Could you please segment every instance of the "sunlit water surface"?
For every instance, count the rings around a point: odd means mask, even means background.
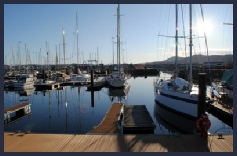
[[[12,123],[4,127],[4,131],[13,131],[20,130],[24,131],[29,130],[34,133],[50,133],[73,134],[86,134],[101,122],[113,103],[121,102],[128,105],[145,105],[156,126],[154,133],[155,134],[190,133],[193,129],[194,122],[179,116],[162,108],[154,102],[154,97],[153,81],[158,77],[141,77],[131,78],[129,81],[130,87],[125,90],[120,90],[119,94],[129,93],[127,95],[120,97],[111,95],[116,92],[107,88],[103,88],[99,91],[94,91],[94,103],[92,103],[91,92],[87,91],[87,87],[83,86],[69,86],[65,87],[61,90],[43,91],[38,91],[32,90],[28,91],[30,95],[21,97],[18,91],[4,91],[4,109],[11,107],[22,102],[27,102],[27,99],[31,104],[31,113],[30,115]],[[225,134],[233,134],[233,128],[222,122],[211,114],[208,115],[211,121],[211,126],[208,132],[213,133],[222,132]],[[168,74],[163,76],[169,77],[171,75]]]

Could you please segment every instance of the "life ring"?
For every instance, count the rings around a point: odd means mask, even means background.
[[[211,123],[207,115],[206,114],[202,115],[196,122],[196,125],[197,129],[202,133],[200,134],[204,137],[207,137],[207,132],[211,125]]]

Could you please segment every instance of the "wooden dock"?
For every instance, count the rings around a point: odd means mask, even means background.
[[[41,85],[33,85],[35,86],[35,90],[37,91],[44,90],[54,90],[60,87],[60,83],[56,82],[56,83],[47,84]]]
[[[214,102],[213,104],[208,104],[207,107],[207,111],[216,117],[230,126],[233,127],[233,101],[232,99],[226,100],[219,100],[215,98],[211,98],[210,94],[209,97],[209,98],[215,101]]]
[[[31,107],[30,109],[31,104],[29,103],[22,103],[17,105],[16,105],[12,107],[8,108],[4,110],[4,125],[7,125],[13,122],[31,114]],[[15,113],[15,116],[12,116],[12,113]]]
[[[117,123],[118,117],[120,113],[121,107],[122,109],[123,104],[119,103],[114,103],[111,107],[102,121],[98,126],[94,127],[95,128],[88,133],[89,134],[93,134],[91,133],[96,134],[94,133],[99,134],[116,134],[120,133],[119,128],[118,130]]]
[[[32,134],[4,132],[4,152],[233,152],[233,135],[223,135],[222,139],[215,135],[211,135],[206,139],[202,138],[197,135],[131,135],[94,135],[60,134]]]
[[[154,134],[155,125],[148,111],[147,110],[145,105],[124,105],[124,109],[123,126],[122,124],[124,134]]]
[[[16,105],[12,107],[8,108],[4,110],[4,114],[5,114],[17,111],[21,109],[26,108],[24,107],[31,105],[28,103],[22,103],[17,105]]]

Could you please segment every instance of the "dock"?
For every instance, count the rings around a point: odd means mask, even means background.
[[[102,121],[99,125],[93,128],[94,129],[87,133],[90,134],[139,134],[154,134],[155,125],[148,111],[147,110],[145,105],[124,105],[121,103],[114,103],[106,114],[106,115]]]
[[[23,103],[16,105],[12,107],[8,108],[4,110],[4,126],[5,126],[13,122],[18,120],[31,114],[31,106],[30,108],[31,104],[29,103]],[[14,113],[15,113],[15,116],[11,115]]]
[[[154,134],[155,125],[145,105],[124,105],[123,120],[123,124],[121,125],[123,130],[123,133],[126,134]]]
[[[143,75],[152,76],[156,76],[159,72],[157,69],[153,68],[145,68],[143,69],[134,69],[130,71],[132,76],[145,76]]]
[[[233,101],[232,99],[226,100],[219,100],[215,98],[211,98],[211,96],[209,96],[211,100],[213,100],[215,101],[211,104],[207,104],[207,111],[231,127],[233,127]]]
[[[75,82],[69,81],[67,82],[62,82],[61,81],[60,86],[74,86],[75,84],[75,86],[79,85],[79,86],[83,85],[87,85],[91,83],[87,81]]]
[[[121,108],[122,108],[123,104],[119,103],[116,103],[112,104],[112,105],[110,109],[106,114],[104,118],[100,124],[98,126],[94,127],[94,129],[87,133],[90,134],[116,134],[120,133],[120,131],[117,126],[117,120],[119,116]]]
[[[89,86],[87,86],[87,91],[92,91],[92,90],[96,91],[101,90],[105,85],[106,87],[107,81],[106,83],[105,78],[104,78],[100,81],[94,82],[92,85],[91,82]]]
[[[42,134],[24,133],[4,132],[4,152],[233,152],[233,135],[225,135],[221,138],[218,137],[218,135],[209,135],[207,139],[202,138],[197,135],[185,134],[187,135],[137,135],[133,134],[125,135],[97,135],[61,134]]]
[[[60,87],[60,83],[56,82],[56,83],[45,84],[41,85],[34,85],[36,89],[34,90],[54,90]]]

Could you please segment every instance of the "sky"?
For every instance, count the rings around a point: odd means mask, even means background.
[[[113,55],[116,63],[117,49],[116,39],[117,29],[117,4],[4,4],[4,64],[23,64],[28,63],[47,64],[45,63],[55,64],[57,50],[60,63],[77,63],[82,63],[85,61],[98,59],[99,63],[108,64],[113,63]],[[172,37],[165,37],[160,35],[175,36],[175,4],[120,4],[121,22],[121,49],[120,53],[121,57],[121,63],[137,63],[161,61],[175,55],[175,39]],[[196,39],[194,39],[193,54],[205,54],[208,47],[209,55],[218,55],[233,54],[233,25],[225,25],[222,23],[229,23],[233,24],[233,4],[202,4],[204,21],[207,24],[203,27],[200,10],[200,5],[193,5],[193,34]],[[179,36],[189,36],[189,22],[188,5],[179,5],[179,15],[178,24]],[[185,57],[189,55],[188,39],[182,39],[180,38],[178,42],[179,48],[179,56]],[[76,13],[78,16],[78,54],[76,48]],[[63,56],[63,40],[62,29],[65,33],[65,60]],[[207,47],[205,44],[203,29],[205,27],[207,42]],[[47,60],[46,43],[48,46],[49,55]],[[183,15],[180,11],[183,10]],[[26,58],[26,52],[28,57]]]

